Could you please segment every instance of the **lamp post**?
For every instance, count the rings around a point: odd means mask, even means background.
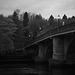
[[[58,32],[59,32],[60,20],[60,15],[58,15]]]
[[[65,24],[64,20],[62,23],[62,26],[66,25]]]
[[[58,24],[60,24],[60,15],[58,15]]]
[[[41,30],[41,27],[39,27],[39,30]]]

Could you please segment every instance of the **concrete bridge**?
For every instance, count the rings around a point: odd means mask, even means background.
[[[52,58],[53,59],[60,61],[66,61],[64,60],[71,62],[75,62],[75,21],[68,23],[63,25],[62,23],[60,24],[54,25],[53,27],[49,27],[40,32],[35,39],[29,42],[25,48],[28,49],[30,49],[35,50],[35,53],[37,53],[36,51],[39,51],[38,52],[37,56],[36,59],[41,59],[41,61],[44,60],[48,59],[47,60]]]

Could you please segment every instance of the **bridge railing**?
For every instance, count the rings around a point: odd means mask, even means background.
[[[50,26],[44,30],[39,33],[36,38],[28,43],[28,46],[33,45],[33,44],[45,39],[51,37],[65,33],[64,34],[67,32],[70,33],[71,31],[75,31],[75,20],[73,21],[68,20],[67,22],[66,20],[66,22],[63,26],[61,21],[60,25],[59,23],[53,24],[55,25]]]
[[[58,27],[58,23],[57,22],[55,23],[54,24],[50,26],[49,24],[49,26],[45,28],[41,31],[37,33],[37,37],[51,30],[52,29],[54,29]]]
[[[57,28],[52,29],[50,30],[50,34],[51,36],[54,35],[61,33],[69,32],[70,31],[74,31],[75,29],[75,22],[69,24],[62,26],[62,25],[57,27]]]
[[[37,36],[38,37],[44,34],[45,34],[45,33],[50,31],[50,35],[53,35],[65,32],[75,30],[74,26],[75,27],[74,23],[75,25],[75,20],[69,19],[65,21],[63,20],[62,20],[58,23],[59,22],[54,22],[53,25],[49,26],[38,33]],[[63,24],[64,21],[64,26]]]

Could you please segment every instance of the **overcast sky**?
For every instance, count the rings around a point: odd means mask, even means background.
[[[20,9],[22,13],[23,12],[26,12],[24,11],[35,13],[40,14],[45,18],[50,18],[48,17],[52,14],[55,18],[56,17],[59,15],[62,17],[63,14],[65,14],[69,17],[73,15],[75,15],[75,0],[0,0],[0,15],[1,13],[5,15],[12,14],[15,9]]]

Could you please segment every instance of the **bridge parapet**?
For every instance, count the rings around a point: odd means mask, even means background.
[[[41,31],[37,34],[37,37],[42,35],[49,31],[50,31],[50,35],[52,35],[65,32],[68,31],[74,30],[74,28],[75,20],[65,20],[67,21],[62,20],[60,23],[57,22],[56,21],[53,25],[49,26]]]
[[[42,33],[38,35],[37,36],[34,40],[30,41],[27,45],[27,47],[37,43],[46,39],[49,38],[56,36],[65,34],[73,32],[75,32],[75,21],[71,22],[69,22],[64,25],[62,25],[62,23],[59,25],[56,24],[56,26],[54,25],[52,25],[56,27],[51,27],[53,28],[49,27],[45,30],[43,31],[42,32]]]
[[[58,27],[51,30],[50,31],[50,37],[51,37],[64,34],[68,33],[75,32],[75,22],[71,23],[67,25],[62,26],[58,26]]]
[[[75,28],[72,28],[73,24],[75,24],[75,20],[72,19],[62,20],[60,22],[54,22],[53,25],[49,26],[38,33],[37,35],[37,37],[40,36],[46,33],[47,32],[49,31],[51,32],[51,35],[57,34],[56,33],[61,33],[61,32],[64,32],[71,29],[71,30]],[[53,34],[53,33],[55,33]]]

